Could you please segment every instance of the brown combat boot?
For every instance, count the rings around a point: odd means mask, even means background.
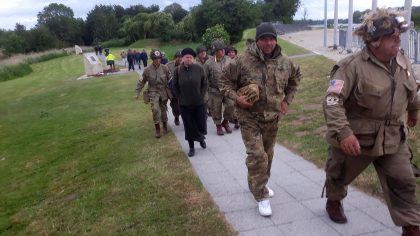
[[[402,236],[420,236],[420,231],[418,226],[406,226],[402,227]]]
[[[167,134],[168,132],[167,126],[167,122],[163,122],[163,134]]]
[[[234,123],[234,127],[235,129],[239,129],[240,127],[240,125],[238,119],[234,119],[233,121]]]
[[[155,136],[156,138],[160,138],[161,136],[160,128],[160,124],[155,124]]]
[[[223,120],[222,124],[221,124],[224,129],[225,127],[226,132],[228,133],[232,133],[232,130],[229,125],[229,121],[227,120]]]
[[[222,125],[216,125],[217,133],[217,135],[222,136],[220,135],[224,135],[224,131],[222,129]]]
[[[327,200],[326,206],[326,210],[331,220],[337,223],[346,223],[347,221],[347,219],[344,213],[344,212],[341,201],[339,200]]]

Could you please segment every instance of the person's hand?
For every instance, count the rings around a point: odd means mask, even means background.
[[[133,100],[138,100],[139,99],[139,95],[135,95],[133,98],[135,99]]]
[[[286,115],[288,111],[288,107],[289,105],[286,101],[282,101],[280,105],[280,112],[282,115]]]
[[[415,118],[408,117],[407,119],[407,123],[408,127],[412,128],[416,126],[417,122],[417,119]]]
[[[353,134],[345,138],[340,142],[340,146],[342,150],[346,155],[353,156],[357,156],[361,154],[360,144],[359,143],[356,137]]]
[[[236,104],[237,102],[238,106],[244,109],[250,108],[253,105],[247,101],[245,96],[238,96],[236,99]]]

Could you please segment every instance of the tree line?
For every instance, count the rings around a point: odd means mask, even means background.
[[[222,25],[229,35],[231,44],[237,42],[242,38],[242,33],[246,28],[253,27],[263,21],[278,21],[291,24],[294,15],[300,5],[300,0],[203,0],[200,4],[188,10],[182,8],[177,2],[167,6],[161,11],[158,5],[153,5],[146,7],[140,4],[125,8],[119,5],[97,5],[87,13],[86,20],[74,17],[74,12],[70,7],[59,3],[52,3],[45,7],[37,15],[37,23],[35,27],[28,30],[21,23],[16,23],[14,30],[0,30],[0,49],[4,55],[19,53],[38,52],[53,48],[61,48],[74,45],[94,45],[111,40],[117,40],[121,45],[127,45],[140,39],[151,38],[158,38],[163,41],[179,40],[188,41],[200,41],[207,28]]]

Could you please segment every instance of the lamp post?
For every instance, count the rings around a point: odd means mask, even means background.
[[[352,45],[353,21],[353,0],[349,0],[349,7],[348,24],[346,40],[346,49],[348,53],[352,53]]]
[[[338,0],[335,0],[334,11],[334,40],[333,49],[336,50],[338,48],[337,41],[338,22]]]
[[[412,4],[412,0],[405,0],[404,10],[405,12],[405,19],[410,26],[411,23],[411,16]],[[409,46],[409,31],[405,32],[406,33],[401,34],[401,47],[405,50],[403,51],[408,52]]]
[[[323,1],[325,2],[324,11],[324,41],[323,46],[326,47],[327,47],[327,0]]]

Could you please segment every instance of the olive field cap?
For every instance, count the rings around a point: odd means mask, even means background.
[[[409,28],[407,23],[402,15],[403,15],[403,11],[396,11],[389,9],[378,8],[376,11],[371,11],[365,14],[363,18],[363,24],[356,30],[354,34],[360,36],[366,42],[377,41],[380,37],[389,35],[394,34],[396,28],[402,33],[406,32]]]
[[[150,51],[150,56],[152,60],[157,59],[161,59],[162,57],[162,55],[160,51],[156,49],[152,49],[151,53]]]
[[[277,32],[275,28],[272,23],[268,22],[264,22],[257,26],[256,31],[256,41],[258,41],[261,37],[266,36],[271,36],[275,38],[277,41]]]
[[[198,54],[204,51],[207,51],[207,48],[203,45],[199,45],[201,46],[198,46],[196,50],[197,54]]]

